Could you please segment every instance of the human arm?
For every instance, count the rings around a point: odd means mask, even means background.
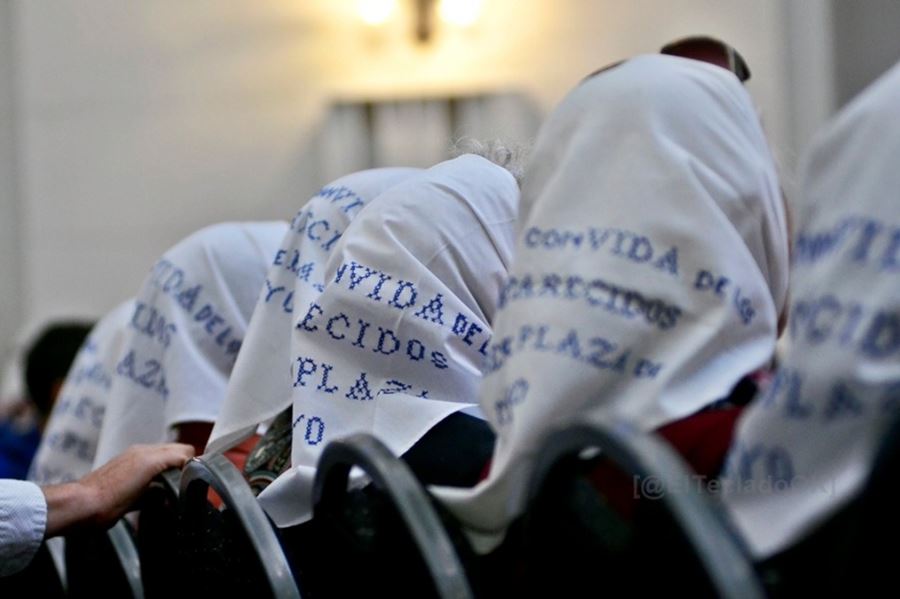
[[[107,527],[123,515],[136,501],[153,478],[170,467],[180,467],[195,454],[193,448],[187,445],[174,443],[154,445],[135,445],[113,460],[75,482],[42,487],[47,506],[46,538],[67,533],[75,529],[88,526]]]

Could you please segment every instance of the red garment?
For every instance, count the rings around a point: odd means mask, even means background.
[[[737,420],[744,409],[743,405],[700,412],[665,425],[655,432],[667,441],[701,479],[713,479],[720,472],[730,445]],[[592,484],[621,515],[629,518],[633,511],[634,500],[640,498],[641,488],[640,483],[607,460],[600,459],[587,475]],[[490,461],[483,468],[481,479],[486,479],[490,471]]]
[[[243,472],[244,465],[249,455],[260,439],[259,435],[255,434],[238,445],[224,452],[224,456],[237,467],[239,471]],[[208,492],[207,499],[217,510],[222,506],[222,500],[211,487]]]
[[[695,473],[703,477],[711,478],[717,476],[723,465],[726,454],[730,446],[736,422],[745,406],[731,407],[701,412],[663,426],[656,431],[662,437],[667,440],[675,450],[692,468]]]
[[[731,443],[734,428],[744,406],[726,408],[703,411],[663,426],[655,431],[683,458],[698,477],[698,484],[716,477],[720,471]],[[643,490],[640,481],[624,473],[617,466],[602,458],[587,475],[592,484],[605,498],[608,503],[623,517],[630,518],[634,510],[635,500],[641,498]]]

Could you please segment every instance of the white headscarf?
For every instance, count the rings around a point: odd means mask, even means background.
[[[75,357],[44,430],[40,445],[30,467],[28,478],[39,484],[56,484],[81,478],[91,470],[109,396],[113,375],[127,326],[134,309],[134,300],[127,300],[111,311],[95,325]]]
[[[895,67],[848,106],[816,139],[804,163],[793,263],[787,349],[773,385],[741,417],[723,481],[726,503],[755,553],[763,558],[788,546],[840,508],[861,489],[884,429],[898,413],[900,384],[900,213],[898,209],[900,132],[900,65]]]
[[[369,201],[386,189],[420,171],[412,168],[383,168],[357,172],[340,178],[322,188],[297,213],[272,260],[243,344],[243,349],[236,362],[222,409],[211,434],[207,452],[222,452],[249,437],[260,423],[265,422],[291,405],[290,340],[295,308],[304,312],[308,305],[324,288],[326,261],[349,223]]]
[[[285,222],[259,222],[255,223],[226,223],[208,227],[192,234],[168,250],[151,270],[135,299],[135,307],[128,325],[121,353],[115,367],[109,401],[97,450],[95,466],[102,465],[134,443],[160,442],[170,437],[175,425],[187,422],[214,422],[223,401],[227,382],[238,353],[269,264],[287,227]]]
[[[649,430],[688,415],[725,396],[742,377],[768,362],[774,349],[778,315],[785,301],[787,282],[787,247],[785,215],[772,158],[749,96],[734,75],[718,67],[687,59],[659,55],[637,57],[581,83],[560,105],[542,128],[526,174],[515,263],[501,299],[480,405],[499,435],[489,478],[471,491],[437,489],[487,548],[522,509],[521,498],[513,494],[525,481],[539,441],[552,427],[575,420],[620,418]]]
[[[519,189],[511,173],[478,156],[466,155],[437,165],[381,194],[351,223],[328,262],[326,284],[323,293],[298,314],[292,340],[293,420],[292,468],[260,494],[261,503],[278,526],[294,525],[309,518],[315,465],[322,450],[331,440],[364,430],[377,436],[394,452],[401,455],[442,418],[475,404],[496,302],[510,262]]]

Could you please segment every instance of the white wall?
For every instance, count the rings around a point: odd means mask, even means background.
[[[24,216],[25,278],[24,293],[29,321],[57,314],[98,315],[135,290],[156,255],[189,232],[212,221],[287,216],[308,188],[311,168],[305,135],[316,116],[303,74],[306,68],[296,49],[304,34],[294,15],[282,12],[283,2],[124,2],[119,0],[35,1],[17,2],[20,137],[18,149]]]
[[[21,317],[21,250],[18,233],[21,222],[16,191],[15,166],[16,157],[14,96],[15,64],[12,4],[0,0],[0,374],[7,360]]]
[[[865,87],[900,59],[900,3],[895,0],[867,0],[863,2],[848,2],[840,0],[833,0],[835,16],[834,40],[837,50],[835,90],[838,102],[842,104],[850,100]]]
[[[782,149],[782,157],[787,166],[781,181],[791,197],[796,190],[796,183],[792,172],[796,166],[802,150],[827,118],[834,113],[838,105],[835,90],[835,66],[836,50],[834,44],[834,3],[841,1],[828,2],[821,0],[792,0],[785,5],[785,17],[782,30],[786,43],[784,59],[787,79],[785,85],[786,93],[787,143]]]
[[[155,256],[181,237],[209,221],[289,217],[323,179],[317,144],[329,99],[510,90],[528,92],[545,113],[582,77],[599,66],[634,53],[651,52],[675,37],[701,32],[728,39],[745,55],[755,74],[750,87],[761,108],[774,144],[788,166],[793,164],[797,133],[789,125],[795,95],[791,87],[786,24],[790,0],[628,0],[486,0],[482,21],[471,31],[441,31],[430,48],[409,44],[407,22],[376,30],[364,29],[354,16],[354,0],[154,0],[8,0],[15,10],[18,189],[22,207],[23,292],[25,321],[34,322],[56,314],[98,315],[135,289]]]

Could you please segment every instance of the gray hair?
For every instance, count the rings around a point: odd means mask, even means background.
[[[452,144],[450,157],[454,158],[466,154],[472,154],[480,156],[499,166],[504,168],[512,174],[517,183],[521,186],[524,173],[524,165],[527,154],[527,147],[508,144],[499,139],[481,140],[470,137],[461,137]]]

